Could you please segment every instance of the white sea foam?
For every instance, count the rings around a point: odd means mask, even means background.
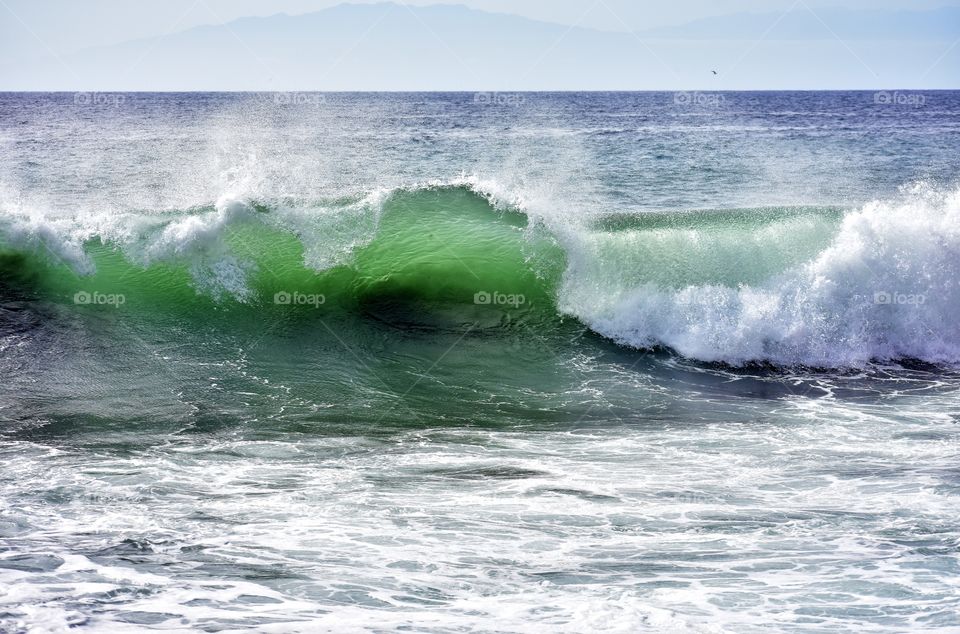
[[[955,283],[960,276],[960,191],[919,184],[904,189],[897,200],[872,202],[844,217],[830,245],[809,261],[754,284],[691,284],[678,289],[652,283],[610,288],[581,275],[585,259],[606,255],[572,249],[572,264],[560,299],[561,309],[579,317],[597,331],[627,345],[639,347],[666,345],[691,358],[737,364],[754,361],[821,366],[859,365],[873,359],[914,358],[932,362],[960,362],[960,287]],[[790,234],[771,240],[767,248],[774,251],[790,239]]]
[[[225,437],[156,436],[165,440],[154,449],[94,456],[21,441],[0,448],[16,479],[0,482],[7,517],[25,521],[4,523],[21,563],[44,567],[43,575],[0,566],[2,617],[42,631],[65,632],[72,620],[88,618],[96,631],[129,631],[138,614],[159,618],[158,629],[246,626],[265,631],[378,631],[408,628],[435,633],[469,629],[482,620],[489,629],[516,632],[735,632],[851,630],[951,632],[956,580],[948,574],[955,531],[949,473],[957,455],[955,425],[946,413],[957,409],[954,393],[902,395],[887,403],[852,403],[837,399],[746,400],[752,420],[729,420],[734,402],[688,399],[688,384],[644,390],[651,402],[708,416],[696,425],[657,423],[564,431],[416,430],[381,442],[353,437],[296,435],[297,442]],[[31,496],[58,499],[58,504],[34,504]],[[932,435],[926,440],[908,436],[921,429]]]
[[[10,246],[22,250],[35,251],[55,265],[64,264],[81,274],[91,274],[95,269],[94,264],[83,248],[84,237],[78,234],[75,220],[70,217],[51,217],[46,214],[41,203],[26,200],[14,190],[0,185],[0,238]]]

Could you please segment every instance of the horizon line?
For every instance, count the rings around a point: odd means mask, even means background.
[[[518,90],[496,89],[475,90],[465,89],[450,90],[438,89],[415,89],[405,90],[391,89],[373,90],[369,89],[355,90],[278,89],[204,90],[156,90],[88,89],[74,90],[64,89],[42,90],[14,90],[0,89],[0,94],[67,94],[90,93],[165,94],[234,94],[289,93],[313,94],[317,93],[334,94],[534,94],[635,93],[668,93],[691,92],[727,93],[778,92],[868,92],[877,91],[896,92],[900,91],[909,92],[923,91],[932,92],[951,92],[960,91],[959,86],[955,88],[908,88],[904,87],[842,88],[728,89],[685,88],[681,89],[558,89]]]

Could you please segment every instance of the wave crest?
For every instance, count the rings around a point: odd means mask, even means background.
[[[690,358],[736,364],[755,362],[826,367],[859,365],[874,360],[910,358],[931,362],[960,362],[960,322],[955,317],[960,307],[960,190],[943,191],[923,183],[903,189],[898,200],[872,202],[844,216],[831,243],[811,260],[751,285],[693,284],[675,290],[648,283],[621,290],[619,300],[595,310],[586,302],[561,304],[601,334],[633,347],[667,346]],[[783,235],[771,241],[767,248],[775,249],[790,236]]]

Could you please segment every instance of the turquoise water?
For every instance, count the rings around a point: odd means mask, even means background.
[[[75,100],[72,95],[0,95],[0,293],[0,630],[396,631],[954,631],[958,626],[958,449],[960,202],[957,186],[958,95],[930,93],[922,108],[877,104],[869,93],[729,93],[715,108],[692,107],[668,94],[543,94],[491,104],[458,94],[324,95],[294,100],[265,95],[126,95],[124,100]]]

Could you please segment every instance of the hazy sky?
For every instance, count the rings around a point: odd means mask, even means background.
[[[0,0],[0,90],[597,90],[956,88],[960,77],[960,0],[553,0],[394,0],[395,4],[371,7],[372,0],[353,0],[353,5],[310,17],[245,20],[224,28],[216,26],[242,18],[315,13],[344,3],[335,0]],[[554,23],[548,26],[502,15],[478,14],[469,8]],[[632,33],[697,22],[701,23],[641,36]],[[448,5],[413,11],[399,5]],[[947,8],[935,14],[922,11]]]
[[[203,24],[217,24],[244,16],[267,15],[283,12],[292,14],[305,13],[341,4],[340,0],[0,0],[0,54],[6,62],[53,53],[62,54],[83,48],[168,33]],[[479,9],[513,14],[570,25],[574,24],[608,30],[637,30],[682,23],[704,17],[741,12],[770,12],[785,11],[798,4],[798,0],[462,0],[454,2],[438,0],[403,0],[410,5],[459,4]],[[960,5],[960,0],[802,0],[807,6],[859,9],[919,9]],[[352,0],[357,3],[375,0]]]

